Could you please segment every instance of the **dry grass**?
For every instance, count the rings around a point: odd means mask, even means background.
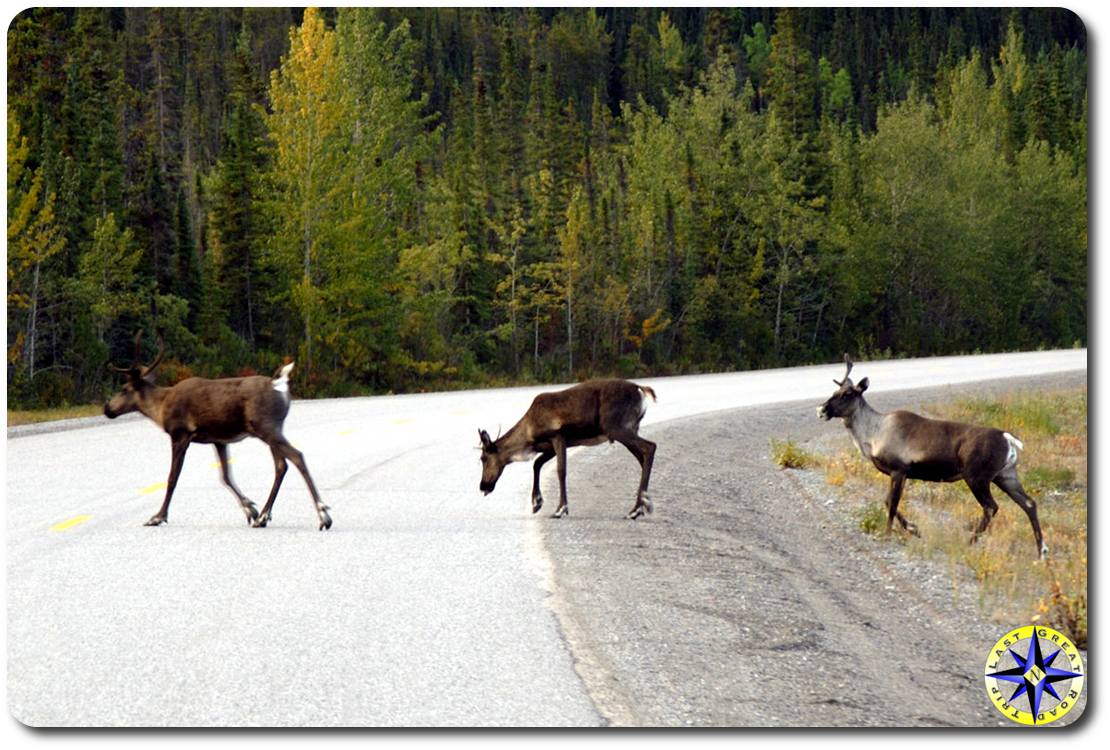
[[[920,537],[900,535],[907,553],[970,568],[980,583],[980,605],[985,616],[1008,622],[1035,622],[1054,627],[1084,648],[1087,640],[1087,568],[1088,546],[1087,483],[1087,391],[1083,390],[1045,393],[1016,392],[996,399],[971,398],[930,405],[920,411],[931,417],[996,426],[1017,435],[1026,445],[1018,466],[1026,490],[1035,500],[1050,556],[1043,563],[1035,559],[1036,548],[1028,518],[1002,491],[991,487],[1000,509],[986,534],[971,545],[970,528],[981,516],[981,509],[963,482],[948,485],[908,481],[899,510],[919,526]],[[885,528],[885,494],[890,481],[853,449],[824,459],[822,467],[828,481],[866,499],[865,505],[856,511],[860,527],[867,533],[882,534]]]
[[[103,406],[90,405],[65,407],[51,409],[33,410],[7,410],[7,427],[74,418],[103,415]]]

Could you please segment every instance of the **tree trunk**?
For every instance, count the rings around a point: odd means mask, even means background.
[[[27,350],[28,379],[32,382],[35,374],[35,347],[37,331],[38,287],[39,289],[41,263],[35,263],[34,268],[28,325]]]

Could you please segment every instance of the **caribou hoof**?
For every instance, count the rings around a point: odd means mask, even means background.
[[[148,521],[144,523],[144,526],[158,526],[166,522],[166,518],[160,515],[156,515],[151,517]]]
[[[320,516],[320,523],[319,530],[326,530],[330,529],[332,524],[332,520],[329,514],[323,509]]]
[[[258,518],[258,511],[254,503],[247,501],[242,507],[248,526]]]
[[[253,521],[252,526],[254,528],[265,528],[269,520],[271,520],[269,514],[261,514]]]
[[[910,534],[917,537],[922,537],[918,529],[917,525],[912,522],[906,522],[905,526],[905,530]]]
[[[542,495],[537,495],[532,496],[532,511],[534,514],[539,512],[543,505],[543,499]]]
[[[569,514],[568,506],[562,505],[549,517],[554,518],[562,518],[568,516]]]
[[[645,507],[641,506],[635,506],[630,512],[625,515],[626,519],[630,520],[634,520],[644,515],[645,513]]]

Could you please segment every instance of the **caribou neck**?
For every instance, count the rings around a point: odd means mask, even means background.
[[[886,415],[873,409],[861,395],[857,407],[852,413],[845,416],[843,420],[844,425],[849,431],[858,449],[867,457],[871,457],[870,443],[879,430],[882,422]]]
[[[158,425],[163,425],[163,409],[166,399],[172,388],[155,385],[145,381],[142,387],[141,397],[138,401],[138,411]]]
[[[533,446],[534,442],[528,429],[524,425],[523,418],[494,442],[498,452],[511,457],[511,460],[521,460],[528,457],[534,450]]]

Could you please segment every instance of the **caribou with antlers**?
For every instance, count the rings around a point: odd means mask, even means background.
[[[855,385],[848,376],[853,364],[845,354],[847,370],[843,380],[833,382],[840,387],[816,412],[824,420],[841,417],[859,451],[881,472],[891,477],[886,505],[888,517],[885,530],[889,533],[896,517],[907,532],[916,533],[916,528],[897,511],[906,478],[940,483],[964,480],[982,508],[984,514],[974,528],[972,543],[985,531],[999,508],[991,495],[990,484],[995,484],[1022,508],[1031,522],[1039,559],[1047,553],[1034,500],[1025,492],[1017,473],[1018,451],[1024,449],[1024,444],[1010,433],[991,427],[929,419],[904,410],[887,413],[877,412],[862,398],[870,379],[865,378]]]
[[[634,519],[653,511],[647,492],[656,444],[638,436],[638,428],[646,410],[646,396],[655,401],[654,390],[619,378],[588,381],[561,391],[538,394],[524,416],[504,435],[493,441],[485,430],[479,430],[482,449],[481,459],[483,468],[480,489],[487,495],[492,492],[505,466],[512,462],[526,460],[539,453],[533,465],[534,480],[532,494],[533,513],[538,512],[544,503],[539,484],[540,468],[552,458],[556,457],[561,499],[552,517],[559,518],[568,515],[566,492],[566,448],[579,445],[592,445],[616,441],[625,446],[637,459],[641,466],[641,478],[635,506],[625,517]]]
[[[164,502],[159,511],[144,524],[155,527],[167,521],[168,510],[188,446],[192,443],[210,443],[214,445],[222,471],[222,480],[236,496],[249,524],[264,528],[271,519],[272,507],[287,469],[287,461],[292,462],[303,476],[314,502],[321,530],[330,529],[332,521],[327,508],[321,501],[302,454],[284,438],[282,428],[290,406],[289,377],[293,363],[281,366],[273,378],[262,376],[216,379],[188,378],[172,387],[154,386],[152,373],[162,360],[165,350],[164,338],[159,333],[159,352],[151,365],[139,366],[141,329],[134,339],[134,361],[127,369],[109,365],[113,371],[126,375],[128,380],[118,394],[105,405],[104,414],[111,419],[136,410],[161,426],[171,439],[172,457]],[[267,502],[260,513],[231,480],[227,446],[249,436],[257,437],[270,446],[275,465],[275,478]]]

